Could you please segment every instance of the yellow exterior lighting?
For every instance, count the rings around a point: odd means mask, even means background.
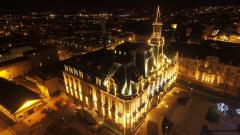
[[[158,17],[153,24],[153,32],[151,37],[148,41],[150,48],[141,53],[151,52],[151,57],[147,57],[143,59],[143,63],[144,73],[141,73],[141,76],[135,79],[138,81],[134,81],[126,76],[125,78],[121,80],[121,84],[114,82],[119,80],[114,80],[113,78],[117,77],[115,73],[116,69],[110,69],[106,78],[103,81],[102,78],[94,77],[91,79],[96,79],[95,83],[86,81],[82,76],[78,76],[74,75],[70,69],[75,68],[67,66],[69,68],[63,72],[64,76],[65,84],[66,88],[68,88],[65,92],[67,96],[75,101],[77,98],[76,94],[74,95],[66,93],[72,93],[70,88],[73,88],[79,95],[82,100],[83,104],[89,109],[98,113],[103,119],[107,119],[107,121],[112,121],[108,124],[117,124],[116,127],[120,129],[123,134],[127,134],[131,133],[141,125],[146,115],[153,107],[153,105],[160,103],[159,97],[160,98],[172,87],[170,87],[175,81],[177,76],[178,64],[178,56],[176,55],[172,60],[165,56],[163,49],[164,45],[164,37],[162,36],[160,31],[162,26],[162,23]],[[115,54],[124,55],[128,54],[122,49],[113,51]],[[136,39],[133,37],[128,37],[128,41],[134,41]],[[117,40],[116,44],[124,43],[124,40]],[[157,15],[159,18],[160,12],[158,8]],[[149,67],[149,62],[153,64],[153,67]],[[168,105],[164,104],[164,107],[168,108]],[[77,88],[75,83],[79,83]],[[175,23],[174,28],[178,27]],[[81,80],[78,82],[72,80]],[[106,87],[101,88],[102,85]],[[83,94],[85,93],[91,93],[89,94]],[[157,51],[156,56],[155,51]],[[157,93],[160,92],[160,95]]]
[[[134,40],[130,37],[127,39],[130,41]]]
[[[0,77],[7,79],[9,79],[9,75],[7,71],[5,70],[1,70],[0,73]]]
[[[175,29],[177,28],[177,24],[171,24],[171,26],[174,30]]]
[[[23,110],[28,108],[39,101],[41,100],[39,99],[35,100],[30,100],[25,102],[16,112],[19,112]]]
[[[37,85],[41,92],[44,96],[49,97],[50,96],[48,90],[44,85],[37,83]]]

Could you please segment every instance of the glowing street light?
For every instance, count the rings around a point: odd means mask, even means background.
[[[177,24],[171,24],[171,26],[174,30],[177,29]]]

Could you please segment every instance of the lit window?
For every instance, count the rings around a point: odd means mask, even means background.
[[[89,104],[88,101],[88,97],[85,97],[86,102],[87,106]]]
[[[72,72],[73,74],[73,69],[71,68],[69,68],[71,74]]]
[[[65,71],[68,71],[68,68],[65,64],[64,69],[65,67]]]
[[[67,85],[66,88],[66,92],[69,93],[69,89]]]
[[[79,77],[83,78],[83,74],[80,70],[79,73]]]
[[[100,79],[96,77],[96,85],[101,86],[101,79]]]
[[[78,76],[78,72],[75,68],[74,70],[74,74]]]
[[[77,91],[75,91],[75,97],[78,98],[79,98],[78,95]]]

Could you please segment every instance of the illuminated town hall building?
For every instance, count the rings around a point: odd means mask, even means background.
[[[83,107],[89,110],[95,111],[100,116],[104,119],[104,121],[121,130],[125,135],[134,132],[143,121],[147,113],[158,104],[163,94],[167,92],[175,81],[177,77],[178,59],[177,55],[170,59],[166,57],[163,50],[164,44],[164,38],[161,34],[162,22],[160,19],[160,12],[158,7],[155,19],[153,23],[153,32],[147,43],[148,44],[132,43],[124,43],[118,46],[113,50],[106,50],[104,49],[77,57],[71,59],[64,65],[65,69],[63,73],[66,88],[65,95],[74,101],[74,103]]]

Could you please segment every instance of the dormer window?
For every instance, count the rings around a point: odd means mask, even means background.
[[[68,68],[65,64],[64,69],[65,67],[65,71],[68,71]]]
[[[69,68],[70,73],[74,74],[73,73],[73,69],[71,68]]]
[[[74,74],[77,76],[78,76],[78,72],[75,68],[74,70]]]
[[[101,82],[101,78],[100,80],[97,76],[96,78],[96,85],[101,86],[102,85]]]
[[[79,77],[83,78],[83,74],[79,69],[79,73],[78,71],[79,74]]]

